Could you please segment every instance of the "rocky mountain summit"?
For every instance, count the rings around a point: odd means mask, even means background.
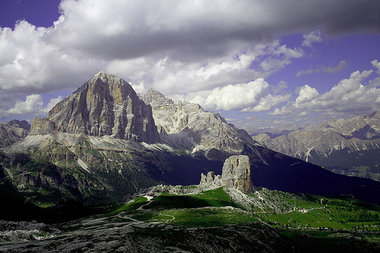
[[[5,124],[0,122],[0,147],[4,147],[12,144],[18,141],[27,136],[28,133],[30,129],[30,124],[26,121],[13,120]]]
[[[370,115],[354,117],[346,120],[341,119],[332,121],[317,127],[293,131],[291,133],[274,138],[272,138],[265,134],[262,134],[252,137],[258,142],[273,150],[325,167],[337,173],[353,176],[367,177],[376,180],[380,180],[380,112],[376,112]]]
[[[28,131],[30,130],[31,126],[26,120],[12,120],[8,122],[7,125],[15,127],[21,128]]]
[[[83,134],[93,136],[100,136],[109,135],[121,139],[151,143],[159,142],[159,136],[152,115],[151,107],[143,102],[138,96],[131,86],[125,81],[113,75],[108,74],[104,72],[100,72],[92,78],[68,97],[51,109],[48,119],[35,119],[32,124],[31,134],[45,134],[55,130],[62,132],[76,134]]]
[[[152,106],[153,116],[161,135],[161,139],[168,144],[188,149],[212,151],[218,150],[227,153],[239,153],[243,151],[245,145],[250,145],[254,146],[258,144],[253,141],[246,131],[237,128],[231,124],[228,124],[224,118],[219,114],[205,111],[200,105],[191,103],[185,101],[176,103],[162,94],[155,90],[151,89],[144,95],[144,101],[148,104]]]
[[[224,162],[222,171],[222,175],[215,175],[214,172],[208,172],[207,176],[201,173],[201,178],[200,185],[203,186],[221,187],[224,186],[228,188],[236,189],[242,192],[249,193],[253,193],[253,188],[251,178],[251,171],[249,157],[245,155],[238,155],[236,156],[231,156]]]

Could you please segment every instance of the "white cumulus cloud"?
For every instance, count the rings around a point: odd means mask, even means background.
[[[342,80],[325,93],[321,94],[316,89],[306,85],[301,88],[298,96],[295,101],[288,102],[286,105],[281,108],[276,108],[272,114],[273,115],[305,115],[311,113],[317,113],[325,115],[356,115],[369,113],[373,111],[380,110],[380,90],[377,85],[363,85],[364,81],[373,73],[373,70],[366,70],[361,72],[357,71],[351,73],[350,77]],[[378,77],[369,81],[370,84],[379,81]]]
[[[48,103],[44,107],[43,97],[39,94],[32,94],[25,97],[25,100],[17,100],[13,107],[6,110],[0,110],[0,116],[4,117],[10,115],[23,115],[30,114],[42,116],[46,116],[46,115],[56,104],[62,100],[62,96],[60,96],[56,98],[51,98]]]
[[[206,62],[201,62],[189,63],[171,60],[167,57],[163,58],[149,57],[144,57],[128,60],[116,60],[111,62],[107,67],[107,71],[117,74],[125,78],[132,83],[136,83],[148,87],[153,87],[168,95],[175,95],[189,93],[216,88],[235,83],[243,83],[255,79],[268,76],[289,64],[293,58],[299,58],[303,56],[303,51],[297,48],[288,48],[277,40],[266,44],[259,44],[254,47],[231,51],[228,55],[211,59]]]
[[[372,66],[376,68],[378,70],[376,71],[379,75],[380,73],[380,62],[377,60],[372,60],[371,62]]]
[[[37,94],[34,94],[27,96],[24,101],[21,100],[17,101],[13,108],[9,109],[7,112],[10,114],[23,114],[40,112],[41,111],[43,107],[43,103],[42,96]]]
[[[16,25],[14,30],[7,28],[0,30],[0,47],[2,57],[0,57],[0,88],[4,91],[18,91],[23,90],[29,92],[36,92],[42,90],[46,92],[62,89],[62,85],[67,88],[74,88],[77,84],[74,83],[82,79],[78,78],[84,74],[90,75],[97,67],[100,64],[90,59],[85,59],[66,52],[60,48],[48,42],[47,39],[54,30],[50,28],[38,28],[30,24],[25,21],[21,21]]]
[[[303,39],[302,46],[311,47],[313,43],[321,42],[322,40],[321,36],[321,32],[319,31],[314,31],[307,34],[303,35],[304,41]]]
[[[304,102],[309,101],[319,95],[319,93],[316,89],[309,86],[310,85],[306,85],[301,88],[298,96],[296,99],[295,104],[297,105]]]
[[[269,93],[270,84],[262,78],[257,79],[248,83],[232,84],[228,85],[221,88],[217,88],[207,91],[202,92],[190,100],[191,102],[201,104],[205,109],[212,110],[236,110],[256,112],[261,111],[266,111],[288,99],[290,95],[273,95]]]

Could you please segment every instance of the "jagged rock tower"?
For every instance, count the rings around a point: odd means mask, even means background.
[[[250,164],[249,157],[245,155],[237,155],[235,156],[230,156],[224,163],[222,171],[222,180],[225,185],[230,188],[234,188],[246,193],[252,193],[253,189],[250,172]]]
[[[235,155],[230,157],[226,159],[223,166],[222,175],[215,175],[214,172],[208,172],[207,176],[201,173],[201,178],[200,185],[217,187],[224,186],[228,188],[233,188],[241,191],[247,193],[253,193],[253,187],[250,172],[250,164],[249,157],[245,155]]]

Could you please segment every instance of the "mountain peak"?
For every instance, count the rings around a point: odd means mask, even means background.
[[[31,126],[30,125],[26,120],[12,120],[7,123],[7,125],[8,125],[24,129],[28,131],[29,131]]]
[[[103,71],[99,71],[96,75],[95,73],[95,76],[102,75],[112,75],[108,73],[102,70]]]
[[[54,123],[56,130],[63,132],[96,136],[110,135],[122,139],[151,143],[159,141],[159,136],[152,115],[151,107],[147,105],[141,100],[128,82],[114,75],[101,71],[94,76],[68,97],[56,105],[49,113],[49,124]]]
[[[153,116],[161,135],[161,140],[170,144],[195,151],[198,149],[213,150],[218,150],[225,153],[239,153],[243,151],[246,145],[255,146],[255,143],[249,135],[243,130],[238,129],[234,126],[227,123],[225,119],[219,114],[205,111],[200,105],[187,102],[182,102],[174,103],[173,101],[154,89],[150,89],[144,96],[145,103],[152,106]],[[208,155],[212,156],[213,151]]]
[[[165,97],[162,93],[152,88],[150,88],[146,93],[145,95],[154,95],[158,96]]]
[[[102,71],[98,72],[98,73],[94,75],[92,79],[94,79],[95,77],[95,79],[99,78],[103,80],[111,79],[122,80],[121,78],[115,75],[104,71]]]
[[[152,88],[150,88],[146,93],[143,98],[143,99],[146,104],[150,104],[152,107],[166,105],[174,104],[173,100],[166,97],[163,94],[156,90]]]
[[[125,98],[127,94],[133,94],[137,96],[131,85],[129,83],[117,76],[103,71],[100,71],[92,77],[84,84],[75,91],[74,91],[72,95],[78,93],[85,91],[89,91],[92,95],[103,96],[108,94],[106,93],[112,93],[112,95],[116,95],[117,97],[115,100],[116,103],[120,104]]]

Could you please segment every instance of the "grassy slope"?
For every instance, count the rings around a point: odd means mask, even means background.
[[[369,231],[380,232],[380,207],[351,199],[348,200],[328,198],[308,195],[303,198],[285,198],[286,201],[294,205],[295,210],[282,213],[268,212],[258,215],[264,220],[276,226],[281,227],[304,229],[328,229],[354,231]]]
[[[229,195],[221,188],[194,195],[175,195],[163,193],[149,201],[144,197],[140,197],[115,209],[111,214],[121,214],[145,222],[159,222],[192,227],[215,226],[221,226],[229,224],[248,224],[262,221],[276,228],[280,229],[285,237],[293,239],[300,237],[300,233],[307,233],[311,238],[322,239],[327,242],[337,239],[354,237],[380,243],[380,206],[369,204],[352,199],[327,198],[322,196],[293,194],[276,191],[266,191],[265,196],[271,203],[275,203],[277,211],[269,206],[264,205],[259,208],[255,206],[245,208],[238,204],[233,202]]]
[[[149,203],[145,197],[139,197],[128,203],[120,206],[110,213],[115,214],[124,211],[133,218],[149,222],[168,222],[179,225],[198,226],[236,224],[248,223],[258,221],[256,217],[252,214],[242,210],[240,206],[232,202],[230,196],[221,188],[203,192],[196,195],[176,195],[163,193],[159,196],[153,198]],[[137,210],[142,205],[143,209]],[[229,207],[227,208],[220,208],[222,207]]]

